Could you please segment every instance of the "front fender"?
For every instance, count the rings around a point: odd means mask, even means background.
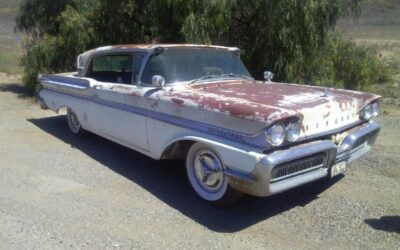
[[[256,148],[215,136],[204,133],[175,126],[160,122],[156,120],[150,119],[148,120],[149,136],[149,142],[153,158],[160,159],[164,152],[174,144],[182,141],[199,142],[208,146],[214,150],[219,156],[224,165],[230,169],[238,172],[247,173],[251,173],[254,169],[257,163],[263,156],[262,152]]]

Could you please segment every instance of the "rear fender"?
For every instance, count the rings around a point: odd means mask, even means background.
[[[96,130],[96,120],[95,116],[93,103],[89,101],[82,99],[58,93],[47,89],[42,89],[39,94],[40,97],[44,102],[47,107],[57,113],[64,108],[70,108],[77,115],[82,127],[86,130],[89,130],[95,132]]]

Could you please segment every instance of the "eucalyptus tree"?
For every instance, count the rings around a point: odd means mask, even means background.
[[[242,57],[253,75],[260,79],[265,68],[274,71],[278,80],[314,84],[323,81],[335,82],[341,76],[361,82],[370,82],[371,75],[360,74],[368,63],[352,65],[353,71],[339,63],[338,56],[345,50],[338,50],[337,41],[330,32],[341,15],[357,14],[360,0],[175,0],[57,0],[26,0],[21,2],[19,14],[17,18],[17,29],[27,32],[30,37],[27,44],[27,53],[22,62],[25,71],[24,80],[32,92],[35,88],[37,72],[52,72],[66,70],[72,70],[76,55],[85,50],[103,45],[130,43],[150,43],[154,42],[171,43],[208,43],[239,47],[243,49]],[[354,73],[357,77],[339,72],[342,68]],[[346,47],[346,53],[352,50]],[[351,88],[351,83],[345,86]],[[363,57],[363,53],[357,55]]]

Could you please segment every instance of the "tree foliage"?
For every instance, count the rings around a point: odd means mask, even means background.
[[[67,5],[72,5],[74,0],[59,0],[55,1],[51,0],[28,0],[26,1],[22,1],[19,8],[19,14],[16,19],[17,28],[31,34],[34,38],[45,35],[57,35],[59,30],[60,22],[60,15],[65,9]]]
[[[198,42],[208,41],[212,43],[220,43],[235,46],[239,46],[245,50],[244,60],[252,72],[257,76],[261,76],[264,70],[269,67],[276,72],[279,80],[295,81],[300,79],[311,82],[313,73],[305,66],[313,62],[318,52],[325,44],[325,39],[328,32],[334,25],[341,12],[349,8],[354,9],[358,1],[320,1],[272,0],[268,1],[262,0],[235,0],[233,1],[199,1],[201,5],[193,8],[191,13],[187,16],[183,23],[183,33],[187,41]]]
[[[27,53],[23,60],[25,71],[25,81],[32,91],[36,83],[37,72],[54,72],[66,70],[72,70],[76,55],[88,49],[103,45],[131,43],[201,43],[237,46],[243,49],[243,59],[252,74],[257,78],[261,78],[263,71],[267,69],[274,71],[278,80],[311,84],[338,83],[348,88],[359,88],[373,81],[372,74],[364,74],[365,68],[372,67],[379,68],[373,56],[363,49],[355,49],[354,45],[334,36],[331,31],[339,17],[350,13],[357,14],[360,0],[196,0],[61,0],[57,1],[47,0],[26,0],[21,3],[19,16],[17,18],[17,29],[27,32],[32,38],[27,46]],[[351,77],[348,72],[354,73]]]

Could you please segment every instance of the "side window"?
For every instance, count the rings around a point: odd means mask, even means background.
[[[104,82],[131,84],[133,79],[133,71],[132,73],[133,65],[133,58],[131,54],[121,54],[119,55],[106,55],[94,57],[92,61],[91,67],[87,75],[89,77],[96,79],[97,81]]]
[[[135,53],[134,56],[134,70],[133,75],[134,79],[134,83],[137,83],[139,80],[139,76],[143,61],[144,61],[145,54],[141,53]]]

